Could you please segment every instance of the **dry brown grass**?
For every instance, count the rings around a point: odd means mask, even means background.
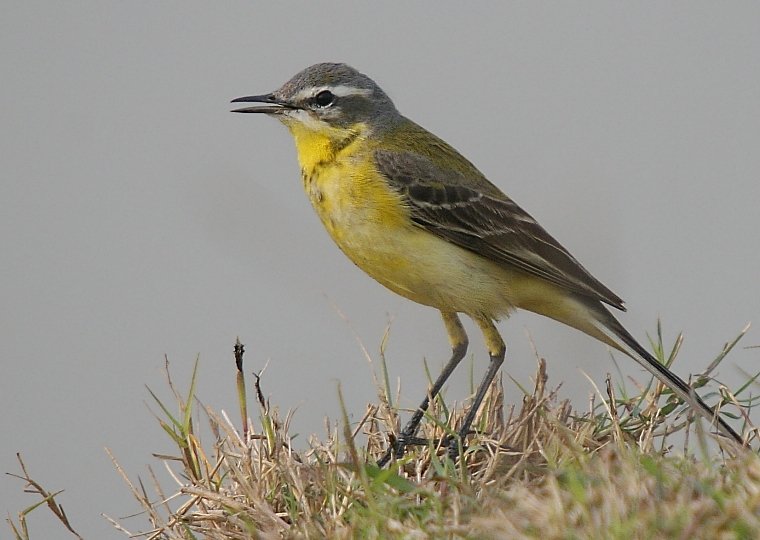
[[[198,537],[221,540],[263,538],[740,538],[760,534],[760,459],[726,441],[718,441],[721,460],[701,460],[689,456],[670,457],[673,434],[697,433],[706,446],[712,438],[678,414],[672,402],[662,399],[662,386],[633,399],[618,400],[608,379],[606,402],[581,415],[547,387],[546,363],[540,360],[532,391],[526,393],[519,407],[505,407],[501,380],[492,386],[462,462],[452,463],[434,443],[417,448],[387,471],[373,466],[398,431],[399,417],[382,391],[378,405],[371,405],[358,425],[350,427],[344,414],[343,430],[333,425],[324,441],[313,437],[308,452],[294,452],[287,435],[287,426],[258,390],[261,426],[257,432],[249,420],[247,430],[238,429],[230,419],[204,408],[214,441],[207,452],[191,430],[181,437],[178,420],[172,435],[184,446],[180,456],[158,456],[182,466],[176,477],[178,487],[168,498],[161,490],[153,503],[145,491],[131,486],[154,527],[145,537],[183,539]],[[435,400],[420,434],[433,442],[456,430],[468,408],[449,412],[441,399]],[[188,412],[186,404],[175,391],[182,415]],[[367,442],[360,448],[355,441],[363,434]],[[659,402],[673,415],[666,419]],[[172,507],[167,500],[183,501]]]
[[[130,532],[124,519],[111,521],[130,536],[154,539],[385,538],[490,538],[494,539],[667,538],[743,539],[760,538],[760,460],[755,452],[707,434],[660,384],[644,389],[637,397],[617,397],[608,379],[605,399],[595,398],[587,412],[576,411],[547,386],[546,362],[540,360],[533,385],[518,406],[505,406],[501,379],[492,385],[462,459],[454,463],[433,443],[412,449],[406,457],[383,471],[374,465],[398,431],[399,419],[386,388],[357,425],[349,425],[345,411],[342,425],[328,425],[325,438],[312,437],[307,451],[294,451],[288,433],[289,418],[282,419],[255,385],[260,417],[257,428],[248,416],[241,349],[237,351],[241,422],[200,405],[195,396],[195,372],[189,393],[183,397],[169,380],[178,414],[156,398],[162,412],[159,422],[178,447],[175,456],[156,456],[171,471],[177,486],[162,487],[150,467],[151,491],[119,469],[152,526],[143,532]],[[435,399],[419,434],[434,442],[455,431],[468,409],[447,410],[442,399]],[[743,415],[745,438],[755,441],[758,436],[738,398],[722,388],[722,403]],[[688,449],[696,436],[698,454]],[[16,538],[27,539],[18,528]]]

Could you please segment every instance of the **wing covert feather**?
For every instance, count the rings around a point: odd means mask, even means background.
[[[374,154],[377,167],[393,188],[403,195],[415,224],[446,240],[489,259],[515,267],[531,275],[537,276],[566,289],[594,298],[625,311],[622,300],[595,278],[562,246],[537,223],[532,217],[491,183],[474,166],[472,176],[466,177],[452,167],[441,168],[424,156],[408,151],[393,151],[378,149]]]

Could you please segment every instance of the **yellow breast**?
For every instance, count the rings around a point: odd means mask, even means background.
[[[413,301],[443,309],[459,308],[462,312],[474,300],[468,286],[457,288],[456,284],[468,281],[468,272],[472,265],[463,261],[477,256],[447,242],[414,225],[401,196],[393,190],[375,167],[372,154],[377,142],[359,130],[341,138],[339,144],[334,143],[335,135],[326,130],[316,132],[299,125],[289,126],[295,138],[305,189],[325,228],[340,249],[362,270],[393,291]]]
[[[393,244],[393,236],[412,227],[400,195],[391,189],[376,169],[372,160],[373,143],[360,128],[336,145],[329,135],[308,130],[294,132],[305,189],[312,204],[328,232],[336,243],[356,264],[369,273],[382,256],[385,265],[402,265],[403,261]]]

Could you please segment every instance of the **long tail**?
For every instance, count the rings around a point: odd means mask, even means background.
[[[734,440],[739,444],[743,444],[742,437],[738,434],[709,406],[699,397],[689,385],[645,350],[604,306],[597,302],[595,306],[590,306],[596,318],[593,326],[607,338],[606,341],[635,360],[671,389],[675,394],[687,403],[699,414],[712,423],[716,423],[718,430],[725,436]]]

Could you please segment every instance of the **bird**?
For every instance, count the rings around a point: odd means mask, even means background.
[[[299,72],[280,88],[270,93],[236,98],[231,103],[254,103],[231,112],[264,114],[277,119],[288,128],[294,139],[304,188],[328,235],[355,265],[390,290],[410,300],[439,310],[452,348],[451,357],[417,409],[378,464],[381,468],[392,458],[402,458],[407,446],[412,444],[430,399],[435,397],[465,355],[470,341],[459,316],[464,313],[480,327],[491,360],[457,435],[464,442],[489,387],[504,361],[506,346],[494,323],[519,309],[537,313],[574,328],[633,358],[703,417],[716,424],[719,433],[741,444],[742,438],[679,377],[643,348],[606,306],[625,312],[623,300],[594,277],[538,222],[485,177],[469,160],[440,138],[401,114],[377,82],[345,63],[318,63]],[[450,437],[447,441],[450,457],[456,457],[459,442]]]

